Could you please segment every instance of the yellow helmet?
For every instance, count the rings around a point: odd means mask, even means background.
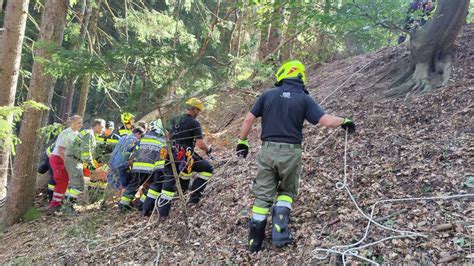
[[[305,67],[300,61],[294,60],[283,64],[276,73],[275,77],[278,83],[279,82],[284,79],[291,78],[299,78],[302,80],[304,84],[306,84],[306,80]]]
[[[202,101],[196,98],[192,98],[188,99],[185,103],[187,105],[191,107],[194,107],[202,111],[203,109],[204,111],[204,105]]]
[[[134,120],[134,115],[130,113],[126,112],[125,112],[121,114],[121,120],[123,124],[127,124],[130,123],[133,118]]]

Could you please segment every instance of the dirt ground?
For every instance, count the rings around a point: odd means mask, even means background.
[[[357,256],[386,264],[417,263],[439,263],[472,264],[474,260],[473,242],[474,236],[474,196],[444,199],[425,199],[432,197],[474,194],[474,25],[467,25],[457,43],[453,76],[449,85],[424,94],[411,94],[394,98],[383,98],[383,93],[403,71],[403,64],[409,55],[407,47],[401,46],[325,64],[312,65],[308,70],[309,91],[328,113],[352,117],[357,125],[357,134],[349,136],[347,143],[347,187],[360,208],[356,208],[347,191],[336,188],[336,183],[344,180],[344,161],[345,143],[344,132],[339,129],[330,130],[307,124],[304,129],[303,164],[299,194],[292,213],[292,227],[295,238],[294,245],[277,249],[267,240],[262,251],[251,255],[246,249],[247,225],[252,199],[251,189],[256,170],[256,155],[259,149],[259,125],[255,126],[250,139],[252,151],[246,160],[236,158],[233,151],[241,121],[256,97],[255,93],[228,90],[219,99],[221,105],[201,119],[215,151],[213,163],[217,172],[210,181],[204,198],[197,208],[190,208],[177,201],[170,219],[158,224],[155,217],[144,219],[134,212],[121,215],[114,206],[104,211],[93,205],[89,206],[77,215],[48,216],[44,212],[45,201],[39,196],[36,203],[42,214],[36,221],[16,224],[1,235],[0,263],[152,263],[215,263],[224,264],[242,263],[271,264],[336,263],[337,256],[333,253],[325,254],[314,249],[331,249],[335,246],[355,244],[357,253],[346,254],[345,260],[349,262],[363,262]],[[373,220],[386,228],[371,225],[366,232],[368,220],[361,214],[370,215],[373,205],[380,200],[415,197],[424,199],[399,202],[385,202],[375,205]],[[417,232],[424,236],[409,238],[391,229]],[[337,251],[342,252],[346,249],[340,247]]]

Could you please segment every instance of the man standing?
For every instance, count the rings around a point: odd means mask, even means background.
[[[82,116],[74,115],[69,118],[68,123],[70,126],[61,132],[58,137],[54,148],[50,156],[50,164],[53,170],[53,175],[55,183],[54,191],[49,206],[50,210],[54,211],[60,208],[63,202],[68,185],[71,173],[68,172],[67,167],[65,167],[65,162],[67,159],[67,154],[72,146],[74,141],[77,137],[79,129],[82,127]]]
[[[282,65],[275,75],[277,81],[276,87],[266,91],[261,95],[245,118],[241,128],[237,149],[237,154],[245,158],[248,154],[249,144],[247,138],[253,123],[258,116],[262,118],[262,130],[261,137],[263,144],[257,158],[258,171],[254,183],[253,190],[255,201],[252,210],[252,217],[249,224],[249,248],[251,252],[258,252],[261,248],[265,235],[266,220],[272,206],[274,204],[272,216],[272,243],[279,247],[292,243],[292,237],[289,230],[290,214],[293,202],[297,195],[299,183],[299,177],[301,170],[301,148],[303,123],[306,119],[313,124],[319,123],[325,127],[335,128],[341,125],[343,129],[348,129],[349,133],[355,132],[355,125],[349,118],[342,118],[326,114],[309,94],[305,87],[306,78],[305,67],[300,61],[291,61]]]
[[[68,192],[68,196],[71,202],[76,201],[81,195],[84,188],[84,177],[83,172],[85,163],[87,168],[92,171],[98,166],[94,160],[96,145],[96,137],[103,133],[105,122],[103,119],[94,119],[90,129],[81,130],[77,137],[75,138],[70,150],[67,153],[65,164],[70,179]]]
[[[176,197],[176,185],[181,185],[183,190],[187,190],[189,185],[192,172],[197,172],[197,177],[193,182],[191,186],[191,196],[188,203],[193,204],[197,204],[201,198],[207,182],[212,175],[214,170],[211,164],[194,152],[195,145],[206,153],[209,156],[212,150],[204,141],[202,130],[200,124],[196,119],[197,117],[204,108],[204,104],[197,98],[191,98],[186,101],[186,113],[172,119],[169,126],[170,138],[174,151],[173,155],[175,159],[177,169],[180,174],[180,184],[175,184],[175,180],[171,169],[171,165],[167,165],[166,170],[166,176],[162,188],[162,192],[159,201],[159,213],[161,218],[168,217],[171,207],[171,200]]]

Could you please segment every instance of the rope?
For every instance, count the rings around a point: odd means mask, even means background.
[[[382,243],[389,240],[401,238],[411,238],[420,237],[427,238],[426,235],[413,231],[399,230],[381,224],[374,220],[374,213],[377,205],[381,203],[392,202],[401,202],[427,200],[447,200],[468,197],[474,197],[474,194],[464,194],[439,196],[423,197],[413,197],[378,200],[372,206],[370,215],[368,215],[361,209],[347,185],[347,150],[348,132],[347,129],[345,133],[344,162],[344,177],[343,182],[339,181],[335,185],[338,190],[345,190],[356,208],[361,215],[367,219],[367,225],[363,237],[355,243],[346,245],[337,245],[330,248],[317,248],[313,250],[313,257],[320,260],[324,260],[331,254],[338,254],[342,256],[343,264],[346,265],[346,256],[350,256],[355,257],[372,264],[378,265],[380,263],[358,255],[358,250]],[[390,236],[376,241],[361,245],[367,238],[371,224],[372,224],[383,229],[398,233],[398,235]],[[323,255],[317,255],[322,253],[326,253]]]

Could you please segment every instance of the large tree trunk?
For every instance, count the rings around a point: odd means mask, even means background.
[[[267,47],[266,56],[267,56],[271,53],[275,52],[274,57],[274,59],[278,59],[278,49],[281,43],[282,39],[282,33],[280,29],[281,29],[283,22],[284,14],[283,16],[284,9],[284,5],[278,1],[277,1],[274,7],[274,9],[272,13],[271,26],[269,32]]]
[[[89,32],[90,38],[89,49],[92,54],[95,46],[97,23],[99,17],[102,0],[98,0],[93,7],[90,19],[89,26]],[[81,84],[81,90],[77,110],[77,114],[84,117],[87,104],[89,89],[89,85],[92,79],[92,74],[87,74],[82,77]]]
[[[5,31],[0,33],[0,106],[13,106],[15,98],[21,58],[22,47],[26,24],[29,0],[22,1],[9,1],[6,10],[6,14],[4,22]],[[0,147],[0,202],[3,203],[7,194],[7,180],[9,167],[10,145],[4,145]],[[10,114],[6,119],[10,125],[13,121],[13,116]],[[3,204],[0,204],[0,218],[3,217]],[[2,1],[0,1],[0,12],[3,4]]]
[[[428,91],[439,85],[445,85],[449,80],[451,74],[452,62],[452,54],[455,40],[459,33],[465,20],[469,6],[469,0],[440,0],[433,16],[425,25],[410,34],[410,41],[412,60],[412,67],[409,68],[409,72],[403,75],[406,79],[397,81],[397,86],[386,92],[386,96],[392,96],[414,91]]]
[[[26,210],[32,204],[35,193],[36,167],[38,156],[39,139],[37,135],[37,130],[47,122],[48,112],[29,108],[24,115],[20,132],[20,138],[22,142],[17,149],[17,156],[14,161],[14,174],[9,185],[6,205],[7,211],[6,224],[12,224],[19,220]],[[67,6],[65,0],[46,0],[42,17],[40,33],[38,41],[51,43],[57,45],[61,45],[63,38],[63,34],[66,21]],[[31,79],[29,88],[28,99],[48,106],[50,105],[55,81],[52,76],[44,73],[44,66],[35,61],[33,65]],[[44,48],[36,48],[34,52],[35,57],[39,57],[47,59],[51,59],[51,51]]]

